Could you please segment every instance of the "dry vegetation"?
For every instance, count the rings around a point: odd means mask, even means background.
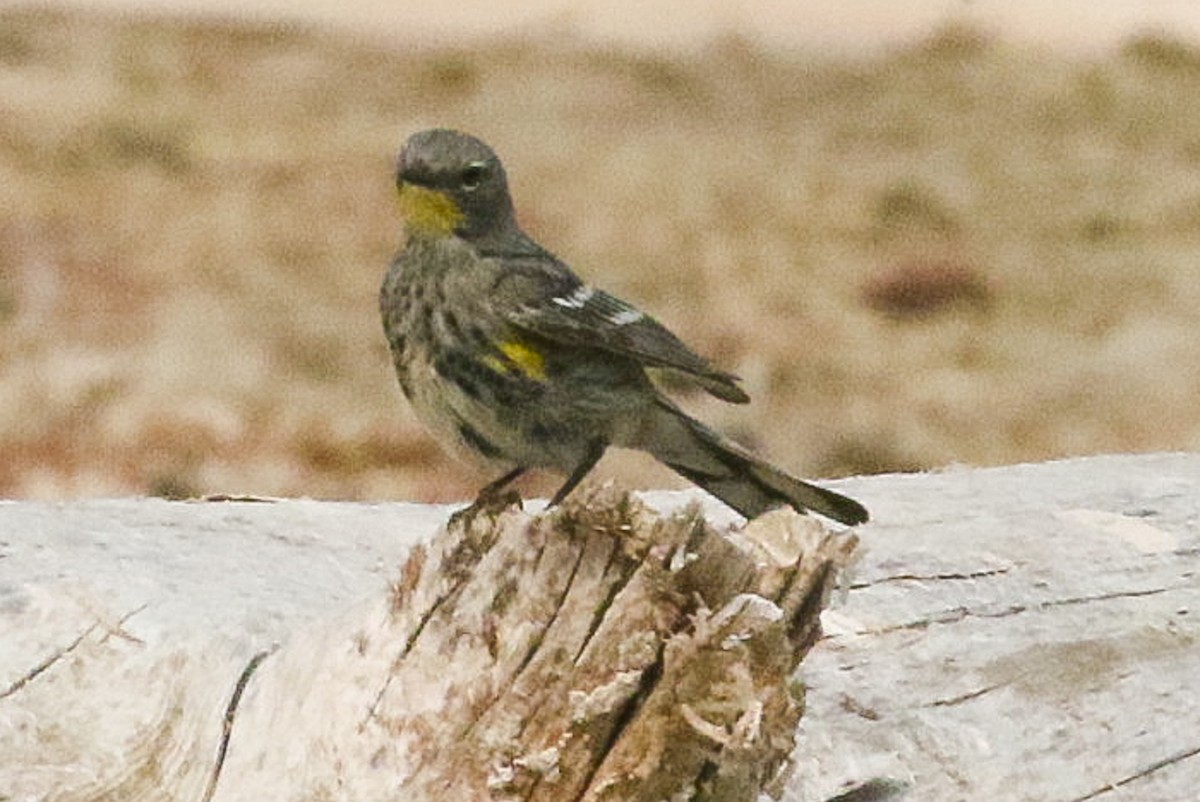
[[[397,391],[376,316],[375,289],[400,235],[391,195],[391,157],[406,133],[435,124],[461,127],[489,139],[506,159],[525,225],[587,277],[650,308],[697,348],[743,376],[756,402],[746,409],[686,398],[693,409],[804,475],[919,469],[955,461],[990,464],[1094,452],[1200,448],[1200,50],[1147,36],[1091,61],[1018,50],[969,31],[947,30],[901,53],[841,62],[770,53],[733,39],[693,57],[669,59],[514,41],[459,51],[422,52],[289,27],[6,10],[0,26],[0,494],[25,497],[232,492],[347,498],[449,499],[466,496],[483,477],[447,461],[414,422]],[[623,454],[603,466],[632,485],[670,481],[642,460]]]

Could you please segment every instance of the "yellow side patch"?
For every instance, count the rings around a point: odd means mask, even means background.
[[[499,372],[507,372],[511,366],[515,366],[517,370],[529,378],[540,381],[545,380],[545,358],[543,354],[526,343],[515,340],[508,340],[499,343],[497,347],[506,358],[507,362],[493,357],[484,360],[490,367]]]
[[[443,192],[403,182],[398,189],[398,198],[400,210],[411,233],[424,235],[447,236],[463,221],[464,215],[453,199]]]

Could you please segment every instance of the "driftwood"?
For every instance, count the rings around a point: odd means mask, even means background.
[[[803,704],[790,675],[819,634],[819,612],[854,542],[790,511],[771,513],[733,534],[719,535],[693,507],[665,519],[624,495],[605,490],[578,494],[561,509],[533,518],[511,507],[462,517],[428,543],[415,546],[389,587],[380,582],[374,597],[293,632],[279,644],[246,652],[245,631],[171,632],[169,619],[138,628],[139,618],[155,619],[152,597],[128,612],[89,599],[78,634],[39,656],[43,625],[69,630],[59,618],[76,604],[28,590],[6,622],[0,692],[0,799],[274,799],[753,800],[765,786],[779,794]],[[263,593],[269,593],[270,567],[265,565]]]
[[[582,783],[579,765],[604,732],[620,732],[590,782],[649,770],[650,758],[638,764],[633,734],[663,700],[652,692],[692,663],[700,688],[715,675],[704,659],[731,656],[701,647],[728,605],[706,595],[708,614],[682,584],[660,597],[664,618],[629,618],[610,674],[569,689],[565,678],[530,683],[531,671],[553,662],[549,641],[563,642],[563,666],[599,666],[604,623],[567,627],[569,619],[596,621],[597,609],[583,602],[589,587],[615,607],[656,586],[651,577],[715,587],[692,560],[685,570],[646,547],[651,538],[621,531],[624,513],[587,512],[535,522],[510,513],[465,535],[466,551],[446,551],[433,536],[450,512],[447,508],[310,502],[196,504],[132,500],[64,504],[0,503],[0,800],[402,799],[401,781],[433,788],[443,780],[420,753],[447,714],[478,712],[477,724],[433,756],[459,762],[451,787],[490,781],[489,793],[549,793],[549,782]],[[1200,455],[1162,454],[846,480],[838,487],[868,504],[874,520],[854,532],[862,543],[822,619],[825,632],[799,667],[806,708],[798,728],[784,802],[868,801],[1193,802],[1200,780]],[[763,663],[761,671],[709,690],[709,705],[674,706],[676,717],[660,762],[699,760],[683,747],[682,736],[707,758],[745,756],[723,776],[757,782],[776,762],[766,751],[772,709],[796,715],[767,679],[787,672]],[[561,596],[560,612],[514,682],[501,679],[537,641],[534,632],[500,625],[520,607],[544,622]],[[481,677],[442,707],[425,689],[442,688],[467,669]],[[408,653],[417,677],[395,680],[415,621],[443,596]],[[502,614],[448,616],[473,600],[509,600]],[[561,744],[548,717],[556,703],[580,717]],[[647,494],[656,509],[678,512],[694,494]],[[355,747],[357,736],[390,736],[385,749],[366,755]],[[764,700],[760,740],[746,747],[756,716],[751,698]],[[525,697],[547,700],[527,721],[514,712]],[[757,602],[742,609],[748,628],[764,620]],[[758,548],[716,539],[713,554]],[[539,548],[543,554],[530,579],[516,577]],[[761,562],[790,565],[794,545]],[[398,570],[409,555],[425,562],[424,572]],[[714,505],[704,512],[719,530],[728,518]],[[435,630],[464,632],[458,640],[427,640]],[[319,692],[336,683],[342,696],[333,704]],[[325,731],[335,736],[319,749],[310,738]],[[762,531],[798,524],[767,520]]]
[[[870,493],[866,482],[845,487],[868,502],[877,522],[858,530],[863,542],[844,591],[824,617],[827,635],[803,663],[810,706],[801,724],[795,779],[787,797],[795,802],[820,802],[874,780],[878,795],[851,797],[857,802],[880,799],[1026,802],[1193,802],[1200,798],[1200,453],[1091,458],[1033,465],[874,478],[868,483],[887,492]]]

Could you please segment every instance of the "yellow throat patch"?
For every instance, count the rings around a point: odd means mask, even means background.
[[[463,220],[465,216],[454,200],[445,193],[408,183],[402,183],[398,190],[398,201],[401,213],[410,232],[418,235],[449,236]]]

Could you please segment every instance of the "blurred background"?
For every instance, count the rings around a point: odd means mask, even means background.
[[[424,500],[466,499],[487,477],[449,461],[414,420],[397,387],[377,316],[376,289],[402,235],[393,200],[392,158],[406,135],[431,125],[463,128],[489,141],[505,160],[523,225],[588,279],[645,307],[718,365],[741,375],[755,402],[746,408],[684,395],[684,406],[799,474],[818,477],[1050,459],[1088,453],[1200,449],[1200,9],[1185,2],[867,2],[565,2],[423,4],[206,0],[104,0],[74,7],[0,5],[0,496],[55,499],[137,494],[183,497],[211,493]],[[637,455],[613,454],[599,472],[634,487],[681,485],[669,473]],[[533,495],[556,486],[544,476],[523,485]]]

